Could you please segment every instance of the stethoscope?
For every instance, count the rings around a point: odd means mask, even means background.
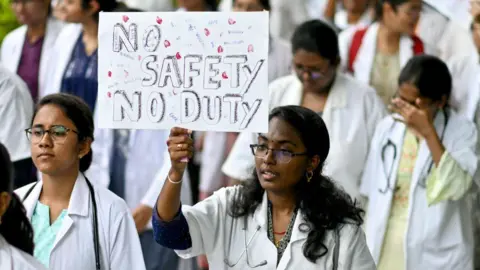
[[[100,248],[98,234],[98,228],[97,207],[96,200],[94,194],[94,189],[92,185],[86,176],[84,175],[87,184],[89,189],[91,200],[92,198],[93,210],[92,208],[93,219],[92,226],[93,236],[94,250],[95,254],[96,270],[100,270],[101,269],[100,264],[100,257],[99,252]],[[22,202],[24,202],[33,190],[38,182],[37,182],[30,188],[24,196],[22,200]]]
[[[395,144],[389,139],[388,139],[386,143],[382,148],[381,153],[382,164],[386,178],[386,185],[384,189],[379,188],[379,193],[386,194],[390,190],[394,190],[391,185],[390,181],[393,171],[394,162],[397,157],[397,148]],[[419,186],[425,188],[426,186],[426,179],[430,173],[433,166],[433,161],[431,157],[426,173],[424,169],[424,176],[418,183]],[[393,151],[393,158],[388,171],[385,170],[385,152],[391,147]],[[444,126],[440,137],[440,141],[443,141],[444,136],[448,122],[448,114],[446,110],[447,109],[443,109],[444,119]],[[390,128],[390,132],[396,124],[395,120]]]
[[[246,258],[246,261],[249,268],[257,268],[261,266],[263,266],[267,264],[267,263],[266,259],[257,264],[251,264],[249,258],[248,252],[248,248],[251,242],[255,236],[259,231],[262,227],[258,225],[254,233],[249,239],[247,242],[247,233],[248,229],[247,220],[247,216],[245,216],[243,221],[244,225],[242,229],[244,234],[244,248],[238,259],[232,264],[230,260],[227,258],[224,259],[224,263],[230,268],[232,268],[236,266],[240,261],[245,254]],[[228,249],[231,250],[232,235],[230,236]],[[230,232],[233,232],[233,223],[235,222],[232,222]],[[227,254],[227,252],[224,253]]]

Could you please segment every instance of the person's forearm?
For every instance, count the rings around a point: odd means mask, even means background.
[[[424,137],[430,150],[432,156],[432,160],[434,161],[436,167],[438,167],[440,163],[442,157],[445,151],[445,148],[442,143],[441,140],[438,135],[434,128],[432,128],[432,131],[428,133],[428,135]]]
[[[171,168],[168,174],[171,181],[167,178],[159,196],[157,200],[156,206],[159,217],[162,221],[166,222],[170,222],[175,216],[177,214],[180,207],[181,183],[183,177],[183,173],[174,172]],[[173,182],[179,182],[177,183],[171,183]]]
[[[336,11],[336,7],[337,1],[335,0],[328,0],[328,1],[325,8],[324,13],[324,18],[328,20],[333,21]]]

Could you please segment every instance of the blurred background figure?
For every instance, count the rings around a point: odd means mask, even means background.
[[[123,0],[122,2],[124,3],[130,8],[136,9],[144,11],[158,12],[173,11],[174,9],[174,1],[170,0]]]
[[[339,36],[339,40],[341,56],[342,61],[341,66],[342,70],[350,73],[361,82],[367,83],[374,87],[387,106],[398,88],[396,82],[401,69],[412,56],[419,54],[430,52],[422,41],[414,35],[415,28],[419,18],[422,6],[422,0],[379,0],[375,8],[376,22],[366,28],[361,29],[353,28],[343,32]]]
[[[324,16],[325,19],[331,22],[340,30],[344,30],[350,27],[364,27],[369,25],[373,20],[374,13],[373,10],[374,3],[372,4],[373,1],[369,0],[341,0],[341,5],[345,9],[337,10],[339,0],[328,0],[325,7]]]
[[[33,229],[26,215],[26,211],[18,196],[13,192],[14,182],[14,170],[7,149],[0,142],[0,269],[23,270],[41,270],[45,269],[42,264],[33,257],[34,244],[33,237]]]
[[[2,127],[0,130],[0,140],[8,150],[12,161],[14,165],[15,173],[14,187],[16,188],[30,183],[36,181],[30,149],[29,143],[24,133],[24,129],[29,126],[33,112],[34,105],[29,91],[27,86],[20,77],[0,65],[0,123]]]
[[[177,0],[177,6],[179,7],[178,11],[195,11],[199,12],[200,11],[217,11],[218,7],[218,3],[217,0]]]
[[[59,35],[53,49],[55,53],[51,58],[48,71],[49,77],[46,84],[47,94],[61,92],[73,94],[83,99],[89,106],[92,111],[94,111],[96,103],[98,84],[97,75],[98,55],[97,57],[98,39],[98,28],[99,12],[104,11],[113,11],[117,6],[116,0],[63,0],[54,3],[54,15],[61,20],[71,24],[65,26]]]
[[[28,86],[35,104],[39,96],[43,96],[46,91],[45,86],[47,78],[48,62],[51,56],[52,50],[58,36],[62,28],[63,24],[51,16],[51,5],[50,0],[12,0],[11,5],[18,21],[23,25],[7,35],[2,44],[1,51],[1,61],[5,67],[11,71],[16,73],[25,81]]]

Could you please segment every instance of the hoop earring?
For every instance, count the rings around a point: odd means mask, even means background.
[[[312,171],[308,171],[306,174],[307,181],[309,184],[311,180],[313,177],[313,172]]]

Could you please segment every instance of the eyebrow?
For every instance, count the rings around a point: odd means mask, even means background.
[[[296,147],[297,146],[294,142],[287,140],[282,140],[278,141],[270,140],[277,143],[282,144],[290,144]],[[265,136],[267,135],[259,134],[259,137],[264,140],[269,141],[267,137]]]

